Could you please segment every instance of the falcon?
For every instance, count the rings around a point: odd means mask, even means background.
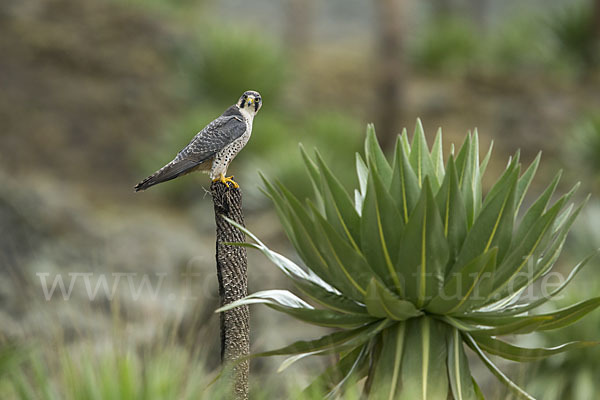
[[[254,117],[262,106],[262,99],[259,93],[255,91],[245,91],[236,104],[227,108],[223,114],[214,120],[198,133],[185,148],[180,151],[174,159],[156,172],[139,183],[133,188],[136,192],[146,189],[157,184],[197,170],[208,172],[212,181],[220,181],[228,186],[230,182],[235,189],[240,187],[231,177],[226,177],[227,169],[230,163],[238,153],[247,143],[251,135]]]

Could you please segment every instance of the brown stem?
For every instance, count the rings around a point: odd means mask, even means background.
[[[242,198],[240,189],[229,187],[221,182],[212,182],[211,190],[214,206],[216,226],[216,250],[217,272],[219,285],[220,305],[222,306],[245,297],[248,293],[247,284],[247,255],[244,247],[223,244],[229,242],[243,242],[245,238],[244,234],[225,220],[224,216],[244,226],[244,221],[242,209]],[[223,364],[227,364],[237,359],[248,355],[250,351],[249,326],[249,307],[245,305],[220,313],[221,339],[221,356]],[[248,399],[248,386],[249,362],[247,360],[233,365],[235,399],[242,400]]]

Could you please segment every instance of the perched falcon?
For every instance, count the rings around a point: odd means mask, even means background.
[[[210,171],[210,176],[213,181],[220,181],[228,185],[230,181],[236,189],[240,186],[231,178],[225,176],[229,164],[237,154],[247,143],[251,135],[253,118],[262,106],[262,99],[259,93],[255,91],[245,91],[235,105],[230,106],[222,115],[210,123],[194,137],[188,145],[182,150],[177,155],[173,160],[156,172],[135,186],[135,191],[144,190],[159,183],[167,181],[196,170]]]

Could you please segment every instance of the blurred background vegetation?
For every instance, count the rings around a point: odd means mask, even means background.
[[[355,151],[360,151],[367,122],[375,122],[381,142],[389,146],[404,125],[411,131],[417,117],[422,117],[428,136],[443,126],[447,151],[451,142],[461,143],[467,131],[478,126],[483,148],[493,139],[495,147],[487,174],[489,183],[499,174],[509,154],[520,148],[525,163],[543,150],[539,184],[546,184],[558,169],[565,169],[564,189],[579,180],[592,197],[560,263],[565,271],[599,245],[600,131],[600,0],[543,0],[494,2],[490,0],[372,0],[287,0],[272,2],[265,0],[5,0],[0,3],[0,381],[0,398],[90,398],[96,387],[97,398],[191,398],[202,391],[219,362],[218,316],[212,314],[218,302],[214,260],[214,225],[206,177],[192,174],[136,195],[132,185],[171,159],[192,136],[248,89],[260,90],[265,104],[255,121],[252,139],[229,169],[243,186],[247,226],[273,248],[292,255],[270,203],[260,191],[258,171],[283,182],[302,197],[310,195],[310,183],[304,178],[298,143],[317,148],[342,181],[350,188]],[[551,382],[559,398],[590,399],[599,392],[597,350],[563,355],[512,373],[512,378],[545,399]],[[38,273],[48,273],[48,282],[61,273],[68,287],[70,273],[93,273],[92,284],[107,273],[110,285],[118,273],[136,274],[136,286],[146,273],[153,285],[166,276],[156,295],[144,290],[138,299],[122,284],[113,297],[99,292],[91,301],[83,284],[75,284],[69,302],[57,294],[46,302]],[[251,382],[258,397],[281,398],[305,385],[329,360],[305,360],[277,375],[277,360],[253,361]],[[262,308],[253,309],[253,350],[263,350],[324,333]],[[284,286],[284,279],[259,255],[250,253],[250,292]],[[597,311],[586,321],[565,330],[523,339],[552,344],[554,334],[564,341],[583,332],[597,340],[600,318]],[[599,290],[598,260],[567,294],[584,299]],[[505,398],[502,390],[490,379],[482,388],[490,398]]]

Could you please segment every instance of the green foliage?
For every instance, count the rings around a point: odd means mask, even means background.
[[[519,299],[523,290],[538,282],[545,288],[544,276],[557,260],[568,232],[583,204],[575,207],[569,203],[575,188],[549,204],[560,174],[528,209],[519,211],[539,163],[539,157],[522,173],[518,153],[510,160],[506,169],[484,198],[481,183],[491,151],[480,163],[477,132],[468,135],[460,150],[443,162],[441,131],[430,151],[420,121],[410,144],[405,130],[398,138],[392,162],[388,162],[379,146],[372,126],[368,127],[364,157],[356,156],[358,185],[352,198],[317,152],[315,160],[302,153],[314,188],[314,199],[303,203],[282,184],[265,179],[266,192],[273,201],[287,235],[307,268],[303,268],[271,250],[249,231],[245,230],[255,243],[245,245],[260,250],[291,279],[301,293],[320,307],[315,307],[286,290],[269,290],[256,293],[222,308],[227,309],[243,304],[261,303],[309,323],[339,329],[319,339],[297,342],[280,349],[260,353],[253,356],[290,355],[284,366],[308,355],[338,354],[337,367],[328,368],[316,381],[318,386],[328,383],[326,392],[341,394],[350,382],[357,382],[366,377],[366,390],[372,398],[446,399],[449,393],[457,399],[481,399],[480,392],[470,373],[465,344],[478,356],[494,375],[520,397],[531,398],[494,365],[488,354],[516,361],[533,361],[558,353],[595,344],[591,342],[574,342],[551,348],[523,348],[501,340],[498,336],[551,330],[572,324],[600,305],[600,296],[551,312],[529,314],[560,292],[591,257],[582,261],[563,284],[538,299]]]
[[[598,178],[600,174],[600,159],[598,156],[600,153],[600,113],[595,113],[583,118],[575,125],[572,135],[569,141],[569,150],[572,154],[570,155],[579,162],[581,166],[585,167],[591,170]]]
[[[600,383],[596,378],[600,373],[600,365],[597,361],[600,357],[600,346],[592,348],[580,349],[541,361],[535,367],[525,370],[523,381],[530,392],[540,398],[549,400],[566,399],[592,399],[600,390]],[[600,213],[600,208],[597,201],[586,207],[584,214],[572,232],[573,239],[565,251],[574,254],[588,251],[592,248],[597,247],[600,242],[600,229],[597,223]],[[587,317],[574,324],[558,330],[542,332],[531,339],[536,341],[538,345],[547,345],[551,343],[562,343],[571,341],[577,338],[584,338],[590,340],[597,338],[600,325],[600,313],[596,310]],[[597,278],[597,271],[600,266],[596,260],[581,275],[564,296],[560,296],[552,306],[559,308],[577,302],[584,301],[590,294],[599,293],[600,287]]]
[[[197,47],[187,48],[182,67],[188,78],[186,82],[191,85],[190,89],[201,100],[208,99],[212,102],[221,102],[225,105],[229,105],[239,98],[244,90],[258,90],[265,100],[265,104],[275,105],[279,100],[279,95],[287,74],[287,67],[284,55],[275,43],[262,39],[257,41],[257,32],[251,27],[239,29],[231,26],[226,29],[214,27],[210,29],[203,28],[197,39]]]
[[[412,55],[413,63],[418,67],[423,70],[431,72],[450,72],[463,70],[471,64],[480,50],[481,41],[472,26],[472,22],[454,18],[439,19],[433,23],[428,28],[416,42],[412,50]]]
[[[535,72],[541,69],[547,70],[555,61],[550,48],[548,35],[542,23],[530,15],[507,21],[497,28],[485,39],[486,43],[481,46],[483,63],[489,70],[512,76],[516,72],[522,73],[527,72]]]
[[[600,61],[599,54],[600,50],[594,24],[594,15],[592,1],[572,5],[554,14],[550,20],[548,25],[558,50],[561,55],[568,58],[585,72],[589,72],[596,67]]]
[[[0,377],[0,396],[4,399],[18,399],[23,400],[36,399],[51,400],[55,399],[74,400],[105,399],[125,400],[138,399],[177,399],[226,398],[224,388],[216,385],[209,391],[207,387],[210,380],[201,364],[197,363],[182,349],[169,348],[158,354],[151,354],[141,357],[130,351],[119,352],[115,349],[96,356],[94,348],[84,348],[81,352],[74,350],[67,351],[63,348],[58,359],[49,359],[39,351],[31,354],[21,366]]]

